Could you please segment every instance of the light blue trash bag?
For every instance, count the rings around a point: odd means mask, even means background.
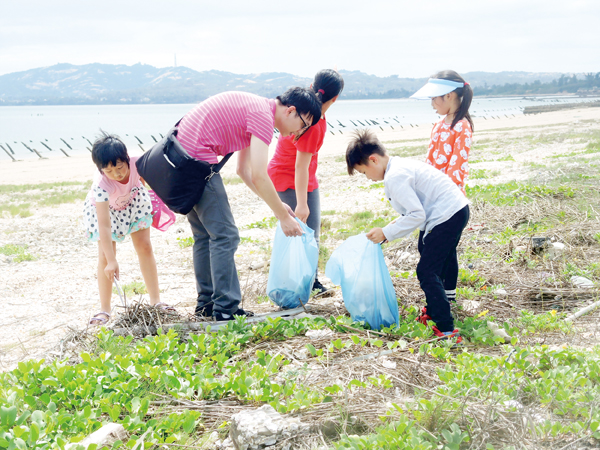
[[[368,240],[364,233],[349,238],[333,252],[326,266],[326,276],[335,284],[341,286],[345,306],[354,321],[365,321],[375,330],[395,324],[399,324],[398,306],[395,292],[388,269],[385,263],[383,253],[379,244],[375,244]]]
[[[303,231],[302,236],[286,237],[283,232],[279,221],[278,222],[274,240],[267,286],[267,294],[272,301],[283,309],[289,309],[302,306],[300,300],[303,304],[307,303],[311,292],[317,268],[319,251],[314,235],[314,231],[298,219],[296,219]]]

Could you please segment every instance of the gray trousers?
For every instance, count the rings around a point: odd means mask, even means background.
[[[319,242],[321,223],[321,214],[319,188],[307,193],[307,202],[310,212],[307,221],[307,226],[314,230],[315,240],[319,246]],[[277,192],[282,202],[288,204],[293,211],[297,205],[296,191],[293,189],[288,189],[285,191]]]
[[[202,198],[187,215],[194,236],[193,255],[193,260],[198,296],[197,308],[212,304],[215,312],[230,314],[236,311],[241,300],[241,292],[234,256],[240,241],[238,229],[235,224],[223,182],[220,174],[215,174],[206,185]]]

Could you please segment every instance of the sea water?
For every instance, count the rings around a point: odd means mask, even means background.
[[[27,149],[25,145],[36,150],[43,156],[65,156],[60,152],[61,148],[70,155],[89,153],[90,143],[99,135],[101,130],[119,135],[133,154],[141,153],[140,145],[146,150],[172,127],[186,112],[193,108],[194,104],[177,104],[153,105],[83,105],[61,106],[0,106],[0,144],[8,150],[12,149],[16,159],[37,158],[36,154]],[[392,127],[396,129],[413,125],[434,123],[440,118],[431,107],[430,101],[407,99],[388,99],[384,100],[340,100],[327,112],[328,130],[335,134],[357,128],[371,127],[375,130]],[[478,117],[510,117],[521,114],[524,107],[557,103],[586,102],[596,100],[569,96],[529,97],[475,98],[470,109],[472,115]],[[10,157],[0,147],[0,164],[11,161]]]

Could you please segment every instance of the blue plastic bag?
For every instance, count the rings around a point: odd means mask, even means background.
[[[278,222],[274,240],[267,286],[267,294],[272,301],[283,309],[295,308],[307,303],[311,292],[317,268],[319,251],[314,235],[314,231],[301,221],[296,219],[300,225],[303,232],[302,236],[286,237],[282,231],[280,223]]]
[[[333,252],[326,266],[326,276],[335,284],[341,286],[345,306],[354,321],[365,321],[373,329],[379,330],[380,328],[399,324],[398,306],[395,292],[388,269],[385,263],[383,253],[379,244],[375,244],[368,240],[364,233],[349,238]]]

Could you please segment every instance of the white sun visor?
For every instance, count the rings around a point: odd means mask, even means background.
[[[425,86],[424,86],[409,98],[422,99],[429,99],[435,97],[442,96],[455,90],[455,89],[464,87],[464,83],[460,82],[450,81],[452,80],[438,79],[430,78]]]

